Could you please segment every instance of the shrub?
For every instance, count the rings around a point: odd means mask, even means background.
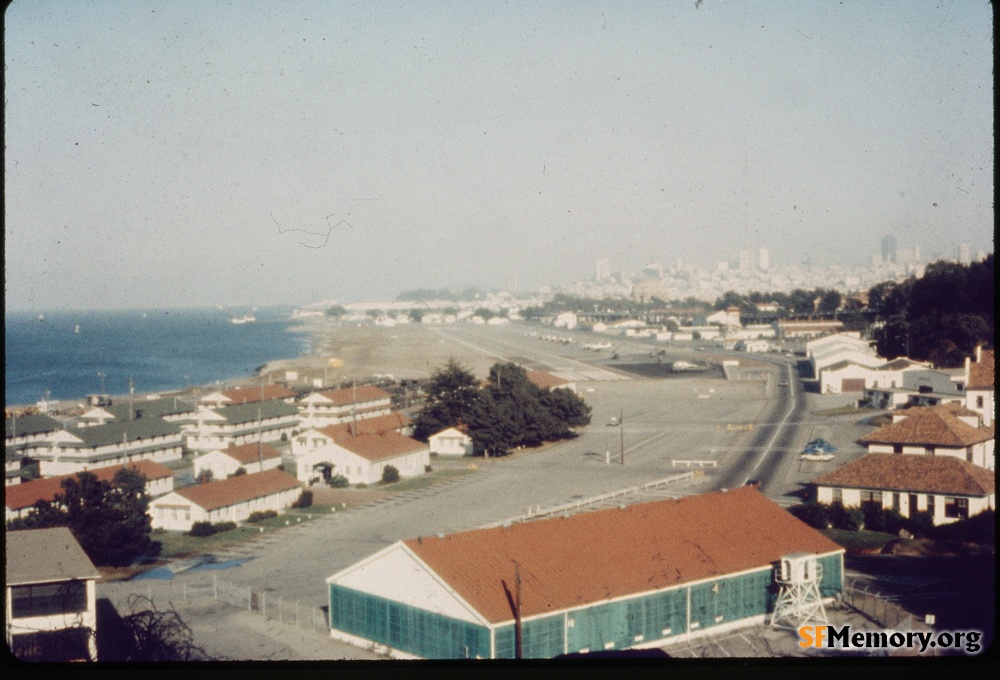
[[[228,476],[230,478],[239,476],[246,475],[247,473],[246,469],[243,467],[239,467],[238,469]]]
[[[828,520],[833,528],[850,531],[857,531],[862,527],[864,520],[864,515],[860,508],[855,507],[847,508],[839,501],[835,501],[828,506],[827,511]]]
[[[826,506],[818,502],[809,502],[799,505],[791,506],[788,510],[792,515],[814,528],[819,529],[826,529],[829,525],[828,515]]]
[[[214,533],[219,533],[236,529],[237,527],[236,523],[231,521],[227,521],[213,524]]]
[[[929,537],[934,531],[933,515],[926,511],[919,511],[912,514],[904,523],[905,528],[916,537],[920,538]]]
[[[255,523],[260,521],[278,516],[278,513],[274,510],[267,510],[263,511],[255,511],[250,514],[247,521],[251,523]]]
[[[429,473],[433,471],[433,470],[432,466],[428,464],[429,465],[425,465],[424,470],[425,473]]]
[[[356,486],[357,489],[365,489],[369,486],[367,484],[362,482],[363,483],[358,483]]]
[[[193,523],[191,528],[188,533],[190,536],[199,537],[203,537],[212,535],[217,532],[211,522],[205,521]]]
[[[200,470],[195,480],[198,485],[205,484],[211,482],[214,478],[214,474],[211,469],[205,468]]]
[[[292,505],[293,508],[307,508],[312,506],[313,500],[313,491],[306,489],[301,492],[300,496]]]
[[[381,481],[386,484],[394,483],[399,481],[400,477],[398,469],[391,465],[386,465],[383,469]]]
[[[339,488],[345,488],[350,486],[349,480],[343,475],[338,474],[331,477],[327,482],[330,487]]]

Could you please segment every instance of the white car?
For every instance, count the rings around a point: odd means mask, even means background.
[[[800,455],[800,460],[804,461],[819,462],[826,462],[833,459],[834,455],[829,453],[813,452],[808,453],[804,453]]]

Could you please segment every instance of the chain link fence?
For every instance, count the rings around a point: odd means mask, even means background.
[[[843,589],[842,602],[854,609],[873,622],[889,630],[925,631],[932,630],[922,620],[906,610],[880,593],[870,591],[871,585],[859,586],[857,581],[853,581]]]

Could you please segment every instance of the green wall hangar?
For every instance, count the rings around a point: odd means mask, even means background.
[[[815,555],[822,566],[821,595],[831,598],[843,588],[843,550],[750,487],[741,489],[442,536],[401,541],[328,578],[331,636],[364,645],[380,644],[399,656],[439,659],[486,658],[516,658],[516,607],[520,603],[521,653],[524,658],[551,658],[565,653],[592,652],[663,644],[708,630],[759,622],[771,611],[778,591],[773,570],[783,555],[804,552]]]

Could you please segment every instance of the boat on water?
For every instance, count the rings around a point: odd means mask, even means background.
[[[74,327],[74,332],[75,334],[79,334],[80,330],[80,328],[79,324],[76,324]]]
[[[245,315],[240,317],[231,317],[230,322],[234,324],[243,324],[255,322],[256,320],[255,316],[251,315]]]

